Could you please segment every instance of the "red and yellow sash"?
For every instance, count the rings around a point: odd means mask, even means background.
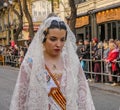
[[[51,96],[54,100],[61,108],[62,110],[66,110],[66,100],[62,93],[60,89],[60,87],[57,81],[53,75],[50,71],[48,67],[45,65],[45,67],[47,70],[49,74],[53,80],[57,87],[52,87],[48,95],[49,96]]]

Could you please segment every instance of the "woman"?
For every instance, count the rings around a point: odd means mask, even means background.
[[[20,56],[18,60],[19,62],[19,66],[20,66],[24,58],[24,54],[25,56],[24,52],[24,48],[22,47],[20,47],[19,56]]]
[[[94,54],[93,56],[94,66],[94,72],[97,73],[101,73],[101,63],[103,63],[99,61],[102,59],[103,51],[103,44],[100,42],[99,44],[98,42],[97,49]],[[101,80],[101,75],[100,74],[96,74],[95,77],[95,82],[100,82]]]
[[[57,17],[48,17],[41,25],[33,40],[30,45],[23,62],[21,65],[19,74],[15,89],[10,108],[10,110],[95,110],[94,106],[90,92],[89,87],[84,76],[83,71],[80,66],[78,56],[77,58],[76,52],[75,37],[69,28],[67,24],[66,24]],[[58,88],[59,96],[55,96],[57,100],[55,100],[54,96],[51,95],[51,91],[55,88]],[[60,103],[58,103],[58,100],[60,100]]]
[[[103,61],[106,61],[104,60],[108,57],[109,49],[108,41],[105,40],[103,44]],[[109,63],[103,62],[104,66],[103,65],[104,71],[105,73],[109,74],[111,71],[111,67],[109,68],[108,64]],[[107,83],[111,83],[110,80],[111,82],[110,78],[108,82],[108,76],[106,76],[108,75],[104,76],[106,84]]]
[[[119,51],[115,43],[113,42],[109,42],[109,51],[108,56],[105,60],[110,66],[111,67],[111,71],[113,75],[117,75],[118,69],[115,61],[118,57],[119,55]],[[117,84],[117,77],[113,76],[112,78],[110,74],[109,78],[109,81],[112,81],[113,79],[113,83],[112,86],[116,86]]]

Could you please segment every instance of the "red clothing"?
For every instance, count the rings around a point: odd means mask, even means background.
[[[111,50],[108,54],[107,61],[111,63],[112,63],[112,70],[113,72],[118,70],[118,69],[115,62],[113,61],[118,58],[119,54],[119,50],[117,49],[113,49],[115,50]]]

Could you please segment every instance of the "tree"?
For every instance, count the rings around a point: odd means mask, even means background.
[[[8,5],[13,11],[16,16],[17,16],[19,23],[17,27],[16,32],[14,34],[14,41],[17,42],[18,37],[21,32],[22,32],[23,26],[23,11],[25,13],[25,17],[27,18],[29,26],[29,37],[33,38],[34,36],[33,24],[31,16],[28,10],[27,1],[25,0],[23,0],[23,3],[22,5],[20,0],[12,0],[17,3],[18,3],[19,9],[19,13],[18,10],[16,10],[14,5],[10,4],[9,0],[6,0],[6,1]],[[23,4],[23,9],[22,10],[22,6]]]
[[[13,5],[10,4],[9,0],[4,1],[7,2],[9,8],[10,7],[11,8],[18,18],[19,22],[18,26],[17,27],[16,32],[14,34],[14,41],[17,42],[18,37],[21,32],[23,28],[23,15],[22,8],[20,0],[17,1],[17,2],[19,5],[18,4],[19,8],[20,11],[18,12]]]
[[[29,27],[29,37],[32,39],[34,36],[34,32],[32,19],[28,9],[27,2],[27,0],[23,0],[23,10],[28,21]]]
[[[51,5],[52,11],[54,14],[54,0],[47,0],[51,2]]]
[[[14,33],[14,37],[15,43],[18,39],[18,37],[21,32],[22,32],[23,26],[23,15],[22,8],[20,0],[18,0],[19,7],[20,13],[18,13],[18,11],[14,8],[12,8],[14,13],[16,14],[19,20],[19,24],[17,30],[16,28],[16,33]]]
[[[69,24],[71,29],[76,36],[76,31],[75,27],[77,14],[77,10],[76,5],[74,0],[68,0],[69,2],[69,4],[71,9],[70,13],[71,12],[69,20]]]

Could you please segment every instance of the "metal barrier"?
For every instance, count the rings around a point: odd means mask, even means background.
[[[5,64],[4,57],[3,55],[0,55],[0,64],[1,62],[3,66]]]
[[[117,77],[117,81],[120,81],[120,73],[119,73],[116,75],[114,75],[110,73],[106,73],[104,69],[105,62],[103,61],[105,60],[95,60],[87,59],[83,59],[81,60],[87,62],[88,66],[87,70],[88,68],[88,71],[85,71],[83,67],[83,69],[85,73],[85,74],[89,74],[90,78],[94,80],[95,80],[94,77],[95,79],[94,75],[100,75],[102,84],[104,81],[104,79],[106,76]],[[93,70],[94,66],[93,68],[94,64],[93,66],[94,61],[99,62],[100,63],[101,71],[102,72],[94,72]],[[117,62],[120,66],[120,61],[116,61],[116,64]],[[120,68],[119,67],[119,69],[120,69]]]
[[[110,73],[106,73],[104,69],[105,62],[103,61],[105,60],[98,60],[86,59],[82,59],[82,61],[85,61],[87,65],[87,70],[85,69],[83,69],[85,73],[85,74],[89,74],[90,78],[96,80],[94,79],[95,77],[93,76],[98,75],[100,75],[101,82],[103,83],[105,79],[103,79],[107,76],[108,77],[109,76],[113,77],[117,77],[117,81],[120,81],[120,73],[119,73],[116,75],[114,75]],[[20,56],[8,55],[2,56],[4,55],[0,55],[0,63],[2,63],[2,65],[9,65],[15,67],[19,67],[20,65],[20,64],[19,60]],[[94,61],[96,61],[100,63],[101,71],[102,72],[94,72],[93,69],[94,64],[93,66]],[[120,61],[116,61],[116,64],[117,62],[120,66]]]
[[[5,55],[4,58],[4,65],[9,65],[15,67],[19,67],[20,66],[19,63],[19,59],[20,57],[19,56],[9,55]]]

